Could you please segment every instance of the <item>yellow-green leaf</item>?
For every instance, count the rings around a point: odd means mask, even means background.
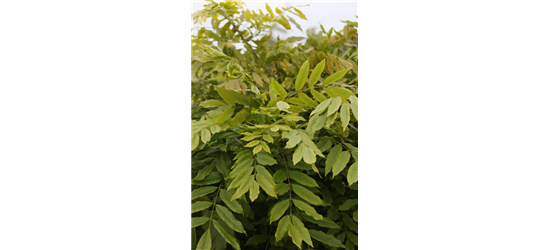
[[[351,104],[350,106],[353,114],[358,121],[358,98],[354,96],[350,96],[349,99]]]
[[[278,96],[285,97],[287,96],[287,93],[283,86],[280,84],[275,80],[271,78],[271,82],[270,87],[271,91],[278,95]]]
[[[336,72],[331,75],[324,80],[323,85],[327,85],[336,81],[340,80],[349,70],[350,69],[345,69]]]
[[[310,234],[308,230],[304,225],[302,221],[296,216],[292,216],[292,224],[296,226],[297,230],[299,230],[299,233],[301,237],[306,243],[312,247],[313,247],[313,244],[311,239]]]
[[[191,208],[191,212],[193,213],[201,211],[208,208],[212,205],[212,202],[206,201],[199,201],[192,203]]]
[[[308,73],[309,69],[309,62],[308,60],[304,62],[301,67],[296,78],[295,85],[295,89],[297,90],[301,90],[303,87],[307,78]]]
[[[327,109],[330,104],[331,104],[332,100],[333,99],[326,99],[326,100],[322,102],[317,106],[316,106],[315,110],[312,111],[314,112],[311,112],[310,116],[312,116],[317,113],[320,114]]]
[[[203,143],[205,143],[209,142],[211,138],[211,134],[209,130],[206,128],[205,128],[201,130],[201,139]]]
[[[209,221],[209,218],[203,217],[192,217],[191,220],[191,228],[193,228],[204,224]]]
[[[285,199],[276,203],[272,208],[270,212],[270,222],[271,224],[276,221],[285,214],[285,213],[289,207],[289,199]]]
[[[240,124],[246,120],[250,115],[250,112],[247,110],[249,109],[242,109],[232,118],[230,123],[232,127]]]
[[[290,171],[289,174],[290,178],[296,181],[300,184],[310,187],[319,187],[316,181],[308,175],[304,173],[296,171]]]
[[[227,105],[227,104],[219,100],[211,99],[213,100],[207,100],[200,103],[200,106],[206,108],[212,108],[219,107]]]
[[[323,219],[323,216],[317,213],[315,209],[311,206],[304,202],[296,199],[294,199],[293,202],[294,205],[307,214],[313,217],[314,219],[321,220]]]
[[[316,156],[313,150],[314,149],[312,149],[308,147],[303,147],[303,161],[308,164],[314,164],[316,161]]]
[[[334,177],[338,175],[345,167],[346,166],[350,159],[350,154],[348,151],[344,151],[338,155],[333,166],[333,175]]]
[[[255,140],[253,141],[252,141],[248,143],[245,145],[243,146],[246,147],[254,147],[259,144],[260,144],[261,141],[259,140]]]
[[[310,229],[312,230],[309,230],[311,237],[327,246],[332,247],[341,248],[345,248],[345,246],[336,238],[332,235],[331,234],[327,234],[323,232]]]
[[[276,242],[280,241],[286,234],[291,223],[291,219],[289,215],[288,215],[286,216],[285,216],[279,221],[277,229],[275,235]]]
[[[346,102],[342,104],[340,110],[340,117],[342,124],[343,131],[345,131],[349,123],[350,119],[350,107],[349,103]]]
[[[241,249],[239,243],[232,232],[224,225],[221,223],[215,220],[213,220],[213,222],[214,226],[219,233],[225,240],[228,243],[236,249],[239,250]]]
[[[276,198],[277,196],[274,188],[276,184],[272,176],[268,171],[267,169],[260,165],[257,165],[256,168],[257,173],[256,177],[257,181],[263,190],[269,195]]]
[[[341,104],[341,98],[339,97],[334,97],[336,98],[332,98],[332,100],[328,108],[327,115],[329,116],[336,112],[339,108]]]
[[[320,77],[322,72],[324,71],[325,65],[325,58],[324,60],[317,64],[311,74],[308,82],[308,86],[311,87],[315,85],[318,81]]]
[[[295,184],[292,183],[292,190],[300,197],[306,201],[313,205],[323,205],[323,203],[321,199],[311,191],[299,185]]]
[[[222,123],[230,119],[232,116],[234,112],[234,107],[231,107],[226,109],[215,119],[216,124],[217,123]]]
[[[231,197],[232,195],[229,191],[222,189],[220,189],[220,194],[219,196],[228,208],[237,213],[243,214],[243,208],[239,202],[237,201],[231,201]]]
[[[219,216],[229,227],[235,231],[242,233],[246,233],[241,222],[238,220],[236,218],[226,207],[220,205],[216,205],[216,211]]]
[[[355,162],[349,167],[347,175],[347,179],[350,186],[351,185],[356,182],[358,181],[358,166],[357,162]]]
[[[211,186],[207,186],[205,187],[201,187],[196,189],[191,192],[191,199],[193,200],[197,198],[202,197],[211,193],[212,193],[217,190],[217,187]]]
[[[304,149],[303,148],[303,144],[300,144],[296,149],[293,154],[292,158],[294,165],[298,163],[303,157],[304,152],[303,154]]]
[[[259,184],[254,180],[253,179],[251,186],[250,185],[249,195],[251,202],[255,201],[258,197],[259,193]]]
[[[241,197],[243,195],[249,190],[252,183],[253,177],[252,175],[249,175],[245,177],[242,182],[243,184],[239,186],[235,193],[231,198],[232,201],[237,199]]]
[[[209,227],[204,233],[200,239],[197,245],[197,250],[211,250],[212,248],[212,244],[210,231]]]
[[[324,95],[317,91],[313,89],[311,89],[311,93],[316,100],[320,102],[322,102],[326,100],[328,98],[324,96]]]

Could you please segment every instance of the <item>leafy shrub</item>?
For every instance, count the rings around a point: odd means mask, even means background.
[[[277,30],[301,29],[293,17],[307,19],[300,10],[293,7],[272,10],[267,4],[265,12],[245,9],[239,2],[227,1],[222,3],[209,2],[204,9],[193,14],[195,24],[209,23],[197,29],[192,39],[192,205],[193,249],[319,249],[358,249],[358,164],[358,89],[357,52],[358,42],[357,23],[348,21],[343,30],[307,30],[307,37],[275,38]]]

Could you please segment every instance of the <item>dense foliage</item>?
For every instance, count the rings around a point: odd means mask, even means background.
[[[192,218],[193,237],[192,249],[358,249],[358,112],[357,23],[348,21],[343,30],[308,30],[305,37],[290,37],[283,39],[274,36],[278,32],[295,27],[302,30],[293,18],[307,19],[300,10],[293,7],[272,9],[266,4],[266,11],[251,11],[235,0],[220,3],[208,2],[203,10],[193,14],[193,20],[199,26],[192,38]]]

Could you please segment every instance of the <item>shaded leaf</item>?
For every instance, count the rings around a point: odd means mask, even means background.
[[[202,197],[211,193],[212,193],[217,190],[217,187],[212,186],[208,186],[206,187],[201,187],[196,189],[191,192],[191,199],[193,200],[197,198]]]
[[[193,213],[201,211],[208,208],[212,205],[212,202],[208,201],[199,201],[192,203],[191,208],[191,212]]]
[[[272,208],[270,212],[270,222],[271,224],[276,221],[285,214],[285,213],[289,207],[289,199],[285,199],[276,203]]]
[[[214,226],[219,233],[225,240],[228,243],[235,248],[235,249],[240,250],[240,246],[237,240],[234,235],[226,226],[219,222],[215,220],[213,220],[213,222]]]
[[[327,246],[332,247],[345,248],[345,246],[336,238],[332,235],[331,234],[327,234],[323,232],[311,229],[309,231],[312,238],[322,243]]]
[[[236,218],[226,207],[220,205],[216,205],[216,211],[220,218],[232,229],[237,232],[244,233],[246,233],[241,222],[238,220]]]
[[[238,203],[238,201],[231,200],[231,198],[232,194],[228,191],[223,189],[220,189],[220,194],[219,196],[228,208],[237,213],[243,214],[243,209],[240,203]]]
[[[210,229],[208,228],[204,233],[200,239],[197,245],[197,250],[211,250],[212,248],[212,242],[211,238]]]
[[[203,217],[192,217],[191,220],[191,228],[194,228],[202,225],[209,221],[209,218]]]
[[[281,240],[286,234],[288,231],[289,227],[291,223],[291,218],[288,214],[287,216],[285,216],[279,221],[275,235],[275,239],[277,242]]]

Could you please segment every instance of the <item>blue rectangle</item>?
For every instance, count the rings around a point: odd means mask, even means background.
[[[549,60],[359,60],[361,88],[361,202],[362,208],[361,247],[371,250],[492,250],[549,250]]]

